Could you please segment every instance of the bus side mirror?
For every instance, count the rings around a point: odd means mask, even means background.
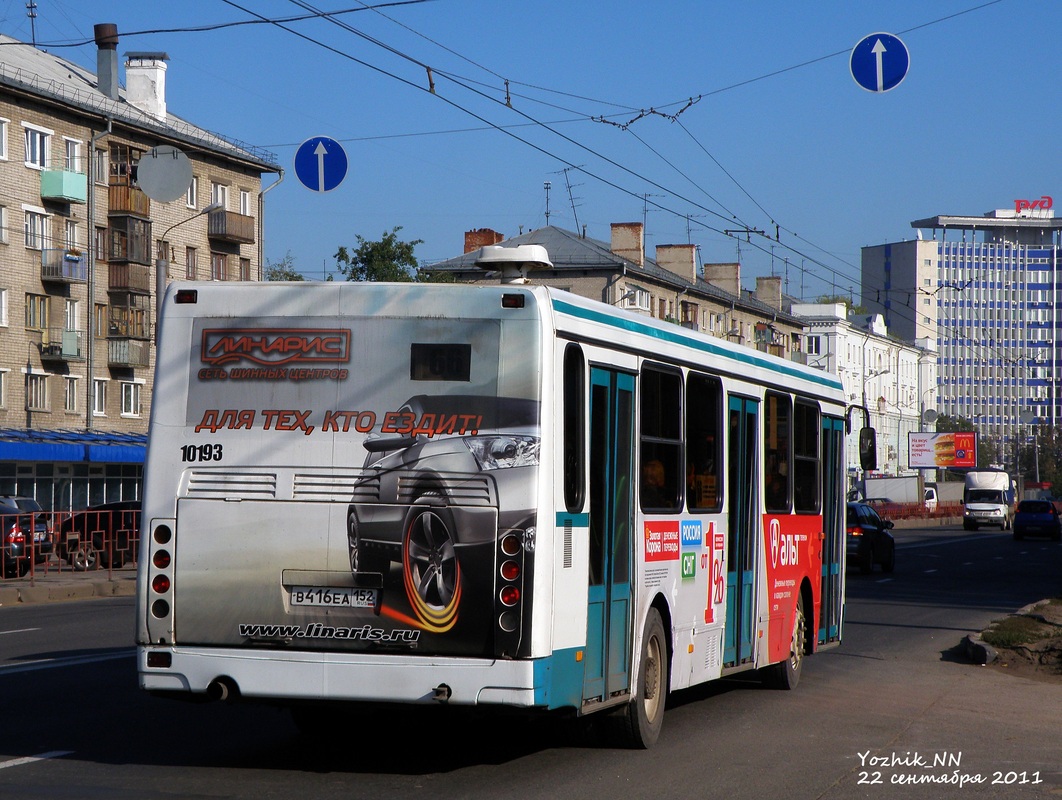
[[[876,430],[870,427],[865,427],[860,429],[859,434],[859,450],[860,466],[863,471],[873,471],[877,469],[876,441]]]

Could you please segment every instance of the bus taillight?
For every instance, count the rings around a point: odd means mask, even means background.
[[[153,579],[151,584],[154,591],[159,594],[164,594],[169,591],[170,585],[170,581],[168,577],[164,575],[156,575]]]
[[[499,599],[505,606],[512,607],[519,601],[520,595],[520,591],[518,587],[509,585],[502,588],[499,595]]]
[[[152,558],[152,562],[155,567],[161,569],[167,568],[171,562],[171,557],[168,551],[164,550],[160,550],[155,552]]]
[[[503,563],[500,570],[502,578],[508,581],[514,581],[520,576],[520,566],[514,561],[510,560]]]

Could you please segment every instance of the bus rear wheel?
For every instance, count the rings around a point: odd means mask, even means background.
[[[807,644],[807,627],[806,618],[804,614],[802,597],[798,597],[792,634],[790,654],[786,660],[771,667],[770,682],[775,688],[789,690],[795,689],[799,682]]]
[[[647,749],[657,741],[662,726],[667,694],[669,667],[666,635],[659,613],[655,608],[650,608],[647,617],[638,661],[637,683],[632,700],[625,710],[624,729],[624,741],[630,748]]]

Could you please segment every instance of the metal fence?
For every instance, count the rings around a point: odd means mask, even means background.
[[[140,536],[140,510],[137,506],[74,512],[32,512],[0,515],[0,581],[11,581],[57,572],[108,571],[136,563]]]

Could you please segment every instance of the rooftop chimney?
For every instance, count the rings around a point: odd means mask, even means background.
[[[470,253],[483,247],[495,245],[499,244],[504,239],[503,235],[489,228],[482,228],[476,230],[466,231],[464,235],[464,254]]]
[[[611,223],[611,242],[610,249],[612,253],[632,262],[640,267],[644,265],[644,231],[642,223]]]
[[[779,311],[782,309],[782,293],[781,289],[782,279],[780,276],[758,276],[756,279],[756,288],[754,294],[754,298],[764,303]]]
[[[140,110],[161,121],[166,120],[165,79],[167,54],[160,52],[128,52],[126,56],[126,96],[129,103]]]
[[[692,283],[696,283],[695,245],[691,244],[659,245],[656,249],[656,259],[658,266],[679,276]]]
[[[118,34],[117,25],[112,23],[103,23],[94,25],[94,36],[97,47],[97,83],[99,91],[112,100],[118,100],[118,73],[117,54]]]
[[[706,281],[717,288],[737,296],[741,296],[740,277],[740,263],[706,263],[703,267],[703,275]]]

